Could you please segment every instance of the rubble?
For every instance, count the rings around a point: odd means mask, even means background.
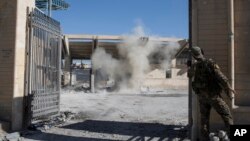
[[[42,130],[40,131],[44,130],[45,131],[50,129],[55,126],[59,126],[65,123],[65,122],[70,120],[74,118],[76,114],[68,111],[64,111],[66,112],[61,112],[58,116],[54,117],[51,118],[47,120],[42,122],[38,122],[34,124],[33,124],[27,129],[32,130]]]
[[[214,137],[210,138],[210,141],[220,141],[220,138],[216,136],[212,136]]]
[[[24,140],[28,140],[32,141],[39,140],[57,140],[64,141],[77,139],[75,140],[87,140],[91,139],[98,140],[142,140],[142,136],[146,140],[189,140],[187,136],[188,128],[186,128],[188,122],[187,117],[187,108],[188,104],[187,99],[187,94],[183,93],[183,96],[179,97],[174,95],[177,92],[168,91],[164,91],[165,95],[158,95],[155,91],[151,93],[156,96],[140,95],[125,93],[120,94],[118,93],[86,93],[73,91],[69,93],[65,92],[61,94],[61,105],[60,110],[65,112],[60,113],[58,116],[51,118],[53,120],[33,125],[35,130],[31,130],[27,131],[27,134],[21,134]],[[169,97],[170,93],[172,96]]]
[[[10,133],[4,136],[5,137],[0,137],[0,141],[21,141],[21,139],[22,141],[21,136],[19,132],[13,132],[15,133]]]
[[[65,86],[62,88],[62,92],[69,93],[70,92],[74,92],[72,93],[77,92],[81,92],[82,94],[82,92],[86,93],[90,93],[90,87],[87,85],[89,84],[83,83],[84,84],[80,83],[78,84],[76,84],[72,86],[67,85],[69,86]]]
[[[222,139],[226,137],[227,135],[225,131],[220,130],[218,133],[218,137]]]
[[[226,132],[227,131],[219,130],[218,133],[210,133],[209,135],[210,141],[230,141],[230,140]]]

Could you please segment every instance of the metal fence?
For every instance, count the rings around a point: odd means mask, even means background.
[[[27,62],[27,73],[28,95],[27,93],[28,100],[28,104],[29,118],[31,122],[37,120],[47,118],[51,116],[59,113],[60,86],[60,80],[61,76],[60,71],[61,63],[61,36],[60,23],[44,14],[37,9],[33,9],[29,16],[29,36],[28,40],[29,42],[27,50],[28,57]]]

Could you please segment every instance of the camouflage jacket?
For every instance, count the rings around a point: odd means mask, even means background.
[[[231,87],[227,78],[221,71],[218,65],[211,59],[206,59],[204,60],[195,62],[192,66],[189,73],[193,78],[192,79],[192,87],[195,92],[195,93],[199,95],[200,91],[206,91],[210,96],[215,95],[220,95],[221,91],[224,90],[229,97],[229,88],[231,88]]]

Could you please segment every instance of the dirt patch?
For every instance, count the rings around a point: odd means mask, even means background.
[[[142,95],[138,94],[109,94],[105,93],[95,94],[87,94],[82,92],[72,93],[63,93],[61,96],[61,110],[75,113],[74,116],[67,120],[62,124],[54,126],[45,130],[40,130],[24,136],[23,140],[32,141],[36,140],[71,141],[105,141],[120,140],[137,141],[180,140],[187,140],[187,125],[188,99],[187,94],[178,92],[164,93],[162,90],[161,93],[149,94],[151,95],[145,94]]]

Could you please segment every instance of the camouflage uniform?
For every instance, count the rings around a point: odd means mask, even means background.
[[[229,126],[233,124],[233,121],[231,113],[229,108],[225,101],[221,98],[221,93],[223,89],[230,98],[229,89],[230,91],[231,87],[226,77],[220,70],[217,64],[211,59],[206,59],[202,57],[204,59],[198,59],[198,61],[193,64],[191,68],[192,77],[193,75],[192,87],[195,92],[198,96],[200,108],[201,118],[201,129],[202,141],[204,140],[208,140],[209,134],[209,120],[211,108],[213,107],[216,111],[222,118],[225,124],[228,131],[229,131]]]

